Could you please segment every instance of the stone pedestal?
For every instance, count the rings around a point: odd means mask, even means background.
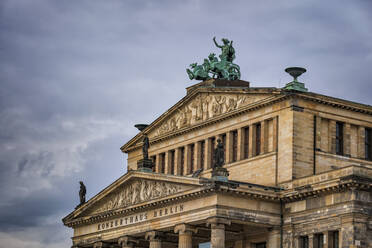
[[[124,248],[131,248],[135,247],[136,244],[138,244],[138,240],[135,239],[135,238],[128,236],[122,236],[124,237],[120,237],[118,240],[119,247]]]
[[[153,161],[150,159],[142,159],[137,162],[137,167],[139,171],[146,172],[153,172]]]
[[[175,226],[174,232],[179,234],[178,244],[178,248],[192,248],[192,234],[197,232],[197,229],[189,225],[185,224],[181,224]]]
[[[212,218],[207,220],[207,225],[210,225],[211,229],[211,248],[225,248],[225,225],[230,225],[231,223],[232,222],[228,220],[223,218]]]
[[[214,167],[212,171],[212,180],[219,181],[227,182],[228,180],[229,173],[226,168],[220,167]]]
[[[151,232],[147,232],[145,236],[145,239],[149,241],[149,248],[160,248],[162,247],[162,243],[161,240],[162,236],[163,236],[161,232],[155,231],[149,231]]]

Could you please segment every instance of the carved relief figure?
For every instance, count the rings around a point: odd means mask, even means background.
[[[136,180],[132,184],[123,186],[118,190],[106,198],[104,203],[100,206],[98,208],[94,213],[102,212],[135,204],[160,197],[164,197],[168,195],[176,193],[181,191],[182,187],[179,185],[162,182],[147,180]]]
[[[223,111],[223,106],[226,100],[226,98],[225,96],[217,95],[218,96],[214,96],[214,102],[212,106],[213,117],[214,116],[220,115]]]
[[[170,117],[168,121],[164,121],[158,129],[157,131],[157,135],[161,135],[168,132],[174,131],[181,128],[186,127],[219,115],[236,109],[246,104],[247,104],[247,96],[243,95],[238,95],[236,96],[216,94],[212,95],[204,94],[204,93],[199,95],[193,100],[180,109],[177,109],[177,113]]]

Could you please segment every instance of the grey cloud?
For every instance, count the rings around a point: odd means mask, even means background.
[[[236,1],[228,4],[224,1],[94,1],[8,1],[0,2],[0,197],[7,200],[0,203],[0,239],[8,240],[15,247],[23,247],[26,242],[29,247],[62,247],[70,244],[71,231],[61,225],[60,218],[72,210],[77,203],[78,180],[85,180],[89,198],[124,173],[126,166],[125,157],[118,148],[138,132],[132,125],[141,122],[149,123],[185,95],[185,88],[193,83],[188,80],[185,69],[188,64],[201,61],[210,52],[219,52],[212,42],[212,37],[233,39],[237,54],[237,63],[241,66],[243,79],[250,81],[252,86],[282,86],[291,79],[283,70],[288,66],[304,66],[309,70],[300,78],[311,91],[365,103],[371,104],[370,70],[372,63],[372,10],[370,1]]]

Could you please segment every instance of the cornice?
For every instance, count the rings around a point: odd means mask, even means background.
[[[329,182],[330,186],[327,186],[322,188],[314,189],[311,185],[307,185],[292,189],[286,192],[282,192],[281,199],[284,202],[292,202],[302,200],[311,197],[317,197],[321,195],[337,192],[343,192],[349,189],[370,190],[372,187],[372,180],[369,178],[362,177],[354,175],[347,176],[336,179],[336,184]]]

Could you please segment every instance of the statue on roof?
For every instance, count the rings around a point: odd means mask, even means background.
[[[78,205],[81,205],[85,203],[86,201],[86,187],[83,182],[83,181],[78,182],[80,183],[80,188],[79,192],[80,204]]]
[[[222,167],[224,164],[224,153],[225,153],[223,144],[221,140],[222,139],[218,139],[217,141],[217,145],[214,152],[214,161],[213,168]]]
[[[233,41],[229,41],[228,39],[224,38],[222,39],[223,45],[219,45],[214,36],[213,40],[216,46],[221,49],[221,53],[219,56],[220,60],[216,57],[214,53],[209,54],[208,58],[204,59],[203,64],[199,65],[196,63],[190,64],[190,69],[186,69],[186,71],[190,79],[190,80],[195,79],[204,81],[213,78],[229,80],[236,80],[240,79],[240,67],[236,64],[232,63],[235,58],[235,50],[232,45]]]
[[[226,60],[230,62],[232,62],[235,58],[235,50],[232,45],[233,41],[230,42],[228,39],[224,38],[222,38],[223,45],[219,45],[216,41],[216,37],[214,37],[213,40],[216,46],[216,47],[221,48],[222,54],[219,56],[221,60]]]
[[[143,144],[142,148],[143,154],[143,159],[146,160],[148,159],[148,151],[150,144],[148,136],[145,134],[144,133]]]

